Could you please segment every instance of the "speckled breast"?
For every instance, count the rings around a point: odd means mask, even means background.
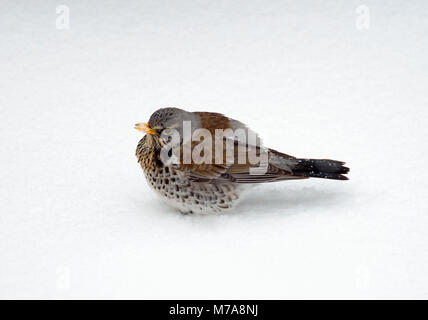
[[[148,144],[145,136],[139,143],[137,147],[136,154],[139,162],[144,172],[146,178],[150,186],[170,205],[178,209],[183,213],[207,213],[220,212],[233,207],[239,198],[240,192],[246,187],[231,182],[225,183],[215,183],[197,182],[189,179],[186,172],[174,168],[170,166],[165,166],[159,159],[159,154],[153,146]]]
[[[146,178],[150,186],[170,205],[177,208],[183,213],[203,213],[220,212],[233,206],[239,197],[240,186],[232,183],[224,184],[217,184],[194,182],[186,178],[185,173],[179,171],[171,167],[163,167],[152,170],[144,170]]]

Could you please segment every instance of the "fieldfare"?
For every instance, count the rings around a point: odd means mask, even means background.
[[[220,212],[234,207],[243,191],[253,184],[314,177],[339,180],[347,180],[346,174],[349,170],[341,161],[322,159],[300,159],[262,146],[259,137],[243,123],[218,113],[206,112],[190,112],[176,108],[161,108],[152,114],[148,123],[139,123],[134,127],[147,133],[137,144],[136,155],[150,186],[169,204],[183,213],[207,213]]]

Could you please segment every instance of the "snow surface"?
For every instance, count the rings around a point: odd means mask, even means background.
[[[0,13],[0,168],[0,298],[428,298],[428,176],[427,153],[428,1],[350,1],[136,1],[3,1]],[[133,129],[134,123],[148,120],[150,114],[160,106],[177,106],[192,110],[219,111],[247,123],[262,136],[268,146],[299,157],[330,158],[346,161],[351,168],[350,181],[305,180],[262,185],[255,188],[233,213],[213,216],[183,216],[166,206],[147,185],[133,152],[142,134]],[[55,27],[56,7],[62,3],[70,7],[70,30],[59,30]],[[359,5],[367,5],[370,11],[370,29],[356,28]]]

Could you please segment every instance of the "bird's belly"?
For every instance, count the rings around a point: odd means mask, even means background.
[[[168,167],[164,167],[153,171],[145,170],[145,175],[149,184],[168,204],[178,209],[183,213],[213,213],[220,212],[232,208],[236,203],[239,198],[240,194],[246,187],[232,183],[216,183],[218,184],[195,182],[190,180],[185,177],[174,169]]]

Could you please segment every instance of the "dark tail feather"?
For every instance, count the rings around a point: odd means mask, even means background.
[[[334,160],[324,159],[297,159],[297,164],[292,168],[293,174],[298,176],[313,177],[330,179],[341,180],[348,180],[348,177],[343,175],[349,173],[349,168],[344,166],[345,162],[338,161]]]

